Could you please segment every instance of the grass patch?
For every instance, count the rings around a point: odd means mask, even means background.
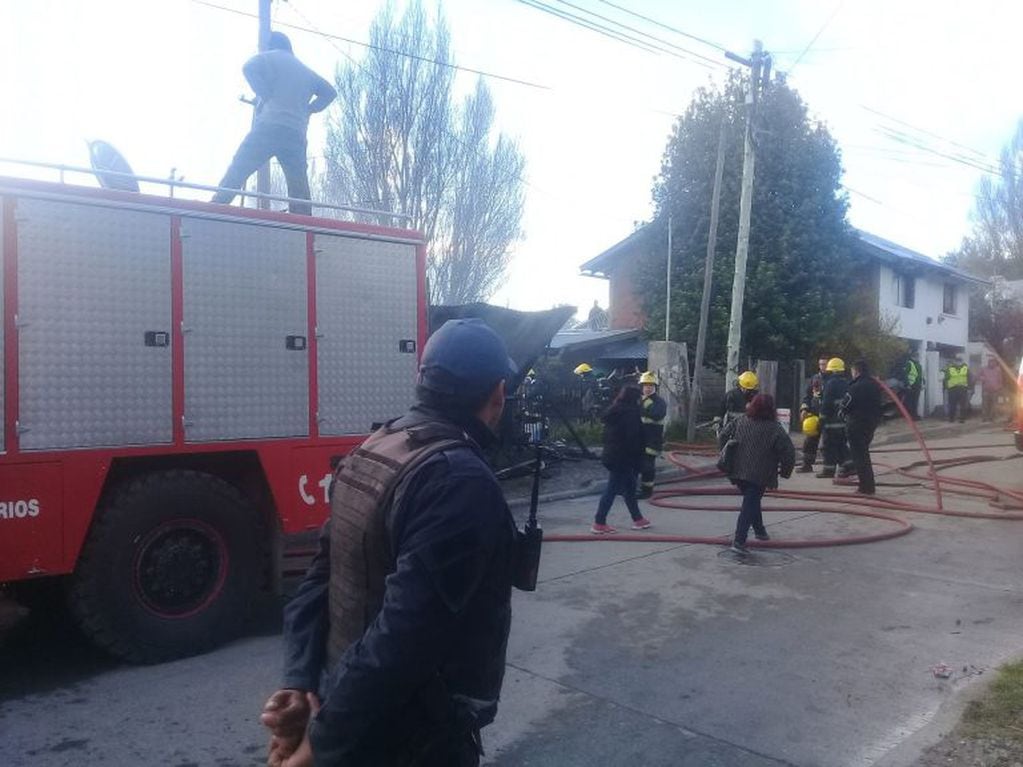
[[[1023,741],[1023,661],[1005,665],[998,671],[998,675],[981,698],[971,701],[964,712],[961,723],[961,733],[965,736],[976,738],[981,737],[1000,737]]]

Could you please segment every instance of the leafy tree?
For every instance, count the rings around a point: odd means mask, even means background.
[[[412,226],[424,232],[428,240],[428,278],[431,303],[469,303],[487,298],[501,284],[508,264],[510,245],[519,239],[524,197],[522,175],[525,161],[514,142],[493,129],[494,105],[487,86],[480,80],[471,94],[457,104],[453,92],[454,75],[448,30],[443,18],[429,19],[419,0],[412,0],[398,20],[390,3],[381,10],[370,28],[370,50],[361,62],[340,62],[336,76],[339,97],[328,124],[324,189],[332,199],[410,216]]]
[[[858,260],[852,233],[846,221],[847,200],[840,186],[841,162],[835,142],[823,125],[811,120],[799,95],[781,81],[771,84],[760,104],[754,131],[757,153],[742,331],[742,358],[793,359],[814,355],[819,345],[834,338],[848,311],[863,312],[863,306],[854,307],[850,287]],[[719,130],[725,130],[726,151],[705,363],[720,370],[725,363],[741,181],[745,110],[745,77],[735,73],[722,88],[701,88],[672,131],[653,192],[657,212],[651,226],[662,234],[650,239],[663,244],[669,212],[673,225],[672,336],[688,341],[691,350],[697,336],[712,189]],[[661,332],[664,326],[665,249],[659,244],[639,263],[637,278],[652,332]]]

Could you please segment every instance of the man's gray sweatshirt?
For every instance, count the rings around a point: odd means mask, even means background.
[[[300,62],[292,53],[281,50],[271,50],[255,55],[244,64],[243,73],[257,97],[256,125],[276,125],[288,127],[305,135],[308,125],[309,114],[324,110],[333,100],[337,94],[331,84]]]

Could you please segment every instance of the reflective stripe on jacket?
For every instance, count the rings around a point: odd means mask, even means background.
[[[967,387],[969,383],[969,366],[965,363],[959,366],[951,365],[946,369],[946,388]]]

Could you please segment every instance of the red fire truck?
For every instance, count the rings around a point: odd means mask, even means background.
[[[32,580],[62,576],[72,612],[91,639],[118,656],[137,662],[153,662],[204,651],[238,632],[257,592],[276,581],[283,539],[319,527],[326,514],[331,459],[351,449],[379,422],[399,414],[410,405],[418,357],[427,332],[423,237],[411,230],[57,183],[0,177],[0,413],[0,582],[16,590]]]

